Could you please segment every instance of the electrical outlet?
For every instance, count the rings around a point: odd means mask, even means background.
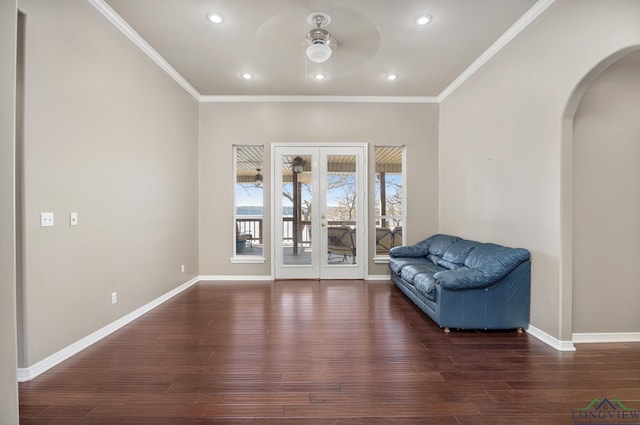
[[[181,272],[184,273],[185,271],[185,265],[181,265]]]
[[[54,225],[54,213],[52,212],[41,212],[41,214],[40,219],[41,219],[40,223],[41,227],[53,227]]]
[[[112,292],[111,296],[111,300],[112,304],[116,304],[117,302],[117,292]]]

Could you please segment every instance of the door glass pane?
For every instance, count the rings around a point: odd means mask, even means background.
[[[321,221],[326,219],[327,235],[328,263],[332,265],[339,264],[356,264],[356,224],[358,211],[356,207],[357,193],[356,155],[327,155],[327,170],[326,183],[327,187],[326,212],[321,215]]]
[[[310,155],[284,155],[282,159],[282,217],[283,221],[282,248],[283,265],[312,265],[311,215],[312,203],[312,159]]]

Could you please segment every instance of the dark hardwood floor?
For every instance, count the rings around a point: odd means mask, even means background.
[[[101,341],[30,382],[20,384],[21,424],[92,425],[191,425],[220,424],[245,425],[361,425],[436,424],[481,425],[573,424],[572,411],[586,406],[596,398],[618,399],[628,408],[640,409],[640,344],[609,344],[579,345],[576,352],[558,352],[525,333],[460,331],[443,332],[389,282],[337,281],[282,281],[258,283],[200,283]]]

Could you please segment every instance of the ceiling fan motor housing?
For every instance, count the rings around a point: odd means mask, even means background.
[[[307,39],[309,46],[306,51],[307,57],[311,60],[318,63],[326,61],[332,54],[330,43],[336,44],[335,43],[330,34],[324,27],[330,22],[330,16],[323,12],[313,12],[307,17],[307,21],[312,25],[316,27],[307,33]]]
[[[323,28],[317,28],[310,31],[307,36],[310,44],[318,44],[320,43],[328,45],[331,39],[331,36],[327,30]]]

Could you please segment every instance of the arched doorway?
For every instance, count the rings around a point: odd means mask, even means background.
[[[629,211],[624,211],[625,190],[633,189],[632,181],[636,180],[629,171],[633,169],[626,160],[634,154],[622,134],[616,134],[621,126],[609,115],[627,101],[615,95],[615,91],[624,89],[611,84],[610,69],[622,59],[623,63],[640,67],[639,45],[618,51],[597,64],[575,88],[567,104],[563,118],[562,179],[562,234],[561,331],[565,338],[576,342],[615,341],[617,336],[624,339],[635,325],[632,320],[624,320],[624,300],[629,298],[624,294],[630,274],[624,270],[630,259],[624,260],[627,255],[633,256],[631,247],[638,243],[624,241],[630,237],[623,226],[630,225]],[[637,202],[627,196],[625,200],[640,208],[640,194]],[[629,124],[629,131],[640,127],[635,121]],[[636,133],[635,138],[640,144],[640,138]],[[640,214],[636,224],[640,227]],[[617,287],[621,294],[614,293]],[[640,91],[640,80],[636,84]]]

